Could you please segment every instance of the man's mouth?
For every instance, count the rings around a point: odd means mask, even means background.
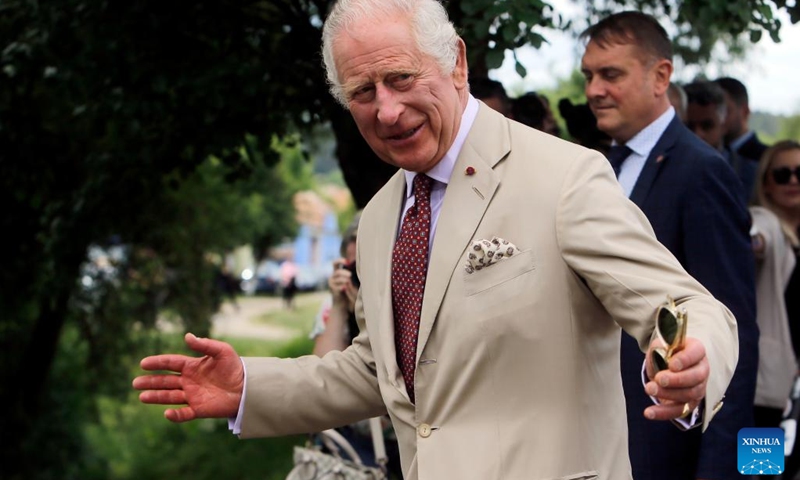
[[[391,140],[404,140],[411,137],[412,136],[423,126],[421,125],[420,125],[416,127],[399,134],[388,137]]]

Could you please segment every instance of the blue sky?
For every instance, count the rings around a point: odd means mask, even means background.
[[[800,114],[800,45],[800,24],[791,25],[787,17],[781,16],[783,27],[780,34],[782,42],[775,44],[766,34],[751,50],[744,61],[721,65],[710,65],[705,70],[706,77],[713,78],[725,75],[738,78],[748,87],[751,109],[770,113],[787,115]],[[545,35],[550,43],[544,45],[538,50],[527,48],[516,53],[529,72],[524,80],[516,74],[512,55],[508,51],[502,68],[490,72],[490,76],[502,82],[509,92],[515,92],[551,88],[555,86],[555,79],[568,76],[572,70],[579,66],[583,48],[571,35],[549,31]],[[691,81],[700,71],[695,67],[677,70],[672,79],[682,82]],[[551,3],[563,14],[580,14],[576,6],[561,0],[556,0]]]

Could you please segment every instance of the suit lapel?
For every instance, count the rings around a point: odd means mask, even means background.
[[[683,127],[677,114],[672,120],[650,153],[631,193],[630,198],[636,205],[641,207],[644,203],[661,168],[669,159],[671,151],[677,140],[679,135],[679,129]]]
[[[378,342],[383,346],[379,350],[384,353],[383,363],[386,367],[387,377],[394,387],[405,392],[402,376],[397,363],[395,341],[395,332],[391,290],[391,265],[393,249],[397,235],[398,219],[403,207],[406,191],[406,185],[403,171],[399,170],[387,183],[385,189],[380,192],[380,197],[375,198],[380,202],[375,206],[375,210],[385,215],[385,221],[376,223],[377,229],[369,233],[375,241],[375,257],[379,266],[379,272],[377,276],[380,282],[378,286],[379,310],[378,333],[377,338],[372,340]]]
[[[500,182],[493,168],[510,150],[508,121],[501,115],[481,104],[478,114],[459,155],[447,187],[435,234],[430,256],[421,316],[417,350],[418,363],[429,337],[444,296],[454,271],[461,267],[458,263],[471,240]],[[472,167],[474,174],[466,175],[466,167]]]

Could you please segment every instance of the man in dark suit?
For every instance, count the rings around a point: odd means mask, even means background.
[[[714,82],[721,87],[725,94],[727,109],[725,124],[725,144],[742,157],[753,161],[758,162],[768,146],[761,142],[753,130],[749,130],[749,119],[750,113],[748,92],[745,86],[739,80],[729,77],[721,77]]]
[[[610,135],[614,141],[609,157],[624,191],[646,214],[659,240],[672,252],[685,268],[733,312],[739,325],[740,359],[717,420],[703,434],[690,423],[684,425],[689,431],[680,431],[669,425],[646,422],[640,411],[651,399],[641,392],[642,372],[635,366],[644,357],[635,341],[624,333],[622,343],[622,377],[627,400],[630,456],[635,480],[716,479],[737,478],[737,436],[739,428],[753,426],[752,413],[756,377],[758,334],[755,322],[754,269],[749,237],[749,220],[745,204],[737,189],[738,181],[733,171],[718,153],[686,128],[677,116],[667,97],[667,91],[673,70],[671,44],[664,29],[651,17],[637,12],[624,12],[608,17],[585,31],[581,37],[588,40],[582,63],[587,98],[598,122],[598,127]]]
[[[716,83],[705,81],[697,81],[684,86],[688,101],[686,117],[684,121],[688,128],[704,141],[719,152],[733,169],[741,183],[741,193],[746,203],[747,203],[753,191],[756,174],[756,163],[739,155],[729,147],[724,145],[723,139],[725,132],[724,122],[727,114],[727,108],[723,90]]]

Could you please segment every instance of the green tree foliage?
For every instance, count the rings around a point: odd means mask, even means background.
[[[800,141],[800,115],[793,115],[795,116],[788,117],[783,120],[780,132],[779,133],[778,139],[782,140],[785,139],[789,139],[797,141]]]
[[[68,320],[80,322],[81,338],[106,355],[90,352],[88,356],[114,363],[120,347],[112,335],[125,336],[132,324],[119,315],[99,315],[102,309],[93,310],[97,325],[72,310],[81,291],[77,280],[88,248],[115,236],[128,245],[149,249],[171,278],[170,299],[185,298],[180,291],[195,293],[196,302],[175,300],[173,308],[194,325],[209,318],[205,297],[197,294],[209,284],[209,269],[202,261],[209,246],[219,247],[241,233],[230,226],[243,218],[216,200],[225,185],[258,177],[259,168],[278,159],[278,154],[267,147],[274,135],[282,135],[290,125],[302,123],[297,92],[313,78],[301,69],[275,68],[271,51],[286,52],[294,34],[289,32],[278,38],[267,38],[271,4],[124,2],[38,2],[9,0],[0,6],[0,36],[3,40],[0,90],[0,195],[6,210],[1,223],[6,245],[4,267],[0,272],[0,331],[2,370],[0,401],[7,412],[0,424],[8,445],[0,460],[11,479],[16,468],[41,469],[37,444],[28,441],[48,419],[40,407],[50,394],[45,381],[53,372],[59,339]],[[268,191],[276,195],[259,202],[277,210],[263,221],[292,219],[290,204],[275,183]],[[115,299],[101,294],[111,313],[118,302],[129,307],[139,301]],[[260,160],[241,152],[243,145],[260,153]],[[86,366],[75,375],[98,373]],[[250,199],[251,215],[260,200]]]
[[[676,56],[687,64],[705,63],[711,59],[714,48],[719,42],[725,45],[725,51],[734,56],[740,56],[746,51],[748,44],[759,42],[765,32],[774,42],[779,42],[782,23],[776,14],[779,10],[788,13],[791,23],[800,22],[800,3],[783,0],[686,0],[679,2],[672,0],[617,0],[595,1],[578,0],[585,5],[588,13],[587,22],[593,22],[610,13],[626,9],[641,11],[655,15],[667,28],[672,37]]]

